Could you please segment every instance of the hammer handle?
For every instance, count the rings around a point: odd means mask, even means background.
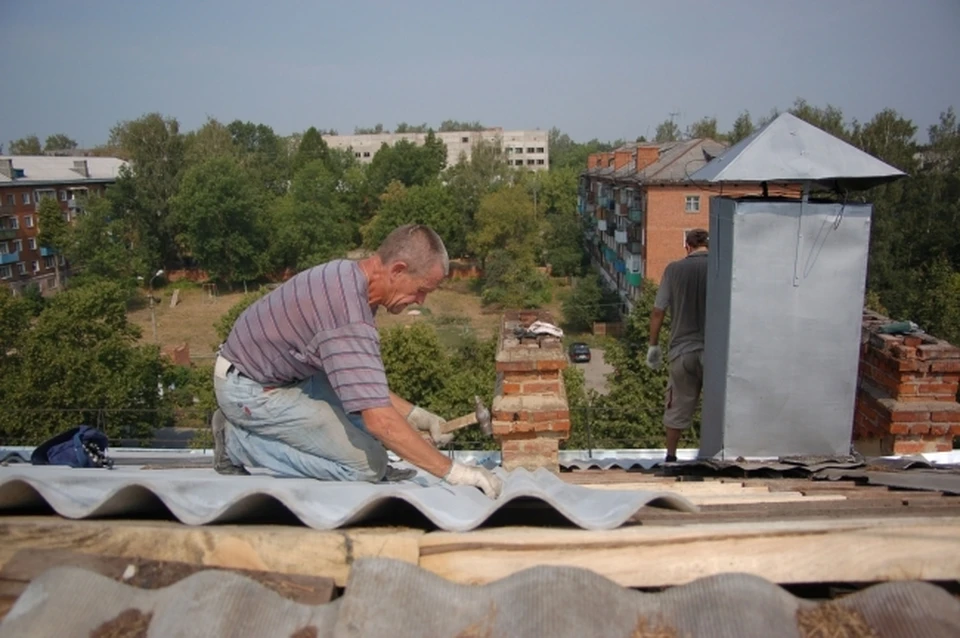
[[[472,413],[467,415],[451,420],[445,422],[441,427],[442,433],[446,434],[454,431],[477,423],[478,421],[477,417],[475,413]]]

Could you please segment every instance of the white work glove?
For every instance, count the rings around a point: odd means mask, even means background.
[[[443,446],[448,444],[454,438],[454,433],[443,434],[440,427],[445,423],[444,419],[416,405],[406,418],[407,422],[419,431],[428,433],[435,446]]]
[[[470,466],[454,462],[444,480],[453,485],[471,485],[477,487],[483,491],[488,498],[497,499],[503,490],[503,481],[484,467],[476,466]]]
[[[646,359],[646,363],[649,368],[653,370],[658,370],[662,363],[662,355],[660,346],[649,346]]]

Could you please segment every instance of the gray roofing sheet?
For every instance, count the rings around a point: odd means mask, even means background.
[[[0,160],[12,160],[14,169],[23,169],[25,176],[15,179],[0,174],[0,184],[5,186],[21,184],[81,182],[87,180],[115,180],[119,175],[121,167],[128,163],[122,159],[110,157],[68,156],[22,156],[0,155]],[[86,161],[89,177],[84,177],[74,170],[74,161]]]
[[[710,182],[795,182],[841,180],[852,188],[865,188],[905,176],[903,172],[862,151],[854,146],[822,130],[789,113],[782,113],[757,131],[729,148],[692,175],[691,180]]]
[[[67,467],[16,465],[0,468],[0,510],[48,504],[55,512],[70,519],[135,514],[160,510],[158,500],[176,519],[188,525],[247,520],[272,509],[278,503],[307,526],[318,529],[332,529],[392,514],[398,501],[407,502],[441,530],[464,531],[477,528],[505,506],[522,506],[528,499],[540,500],[572,523],[584,529],[610,529],[619,527],[648,504],[692,513],[698,508],[680,495],[664,491],[599,491],[567,483],[543,468],[531,473],[521,468],[507,473],[501,468],[493,470],[505,479],[505,489],[498,500],[491,500],[473,486],[452,486],[422,472],[413,479],[394,483],[330,482],[256,474],[249,476],[222,476],[209,469],[146,470],[131,467],[76,469]]]
[[[583,568],[537,566],[484,586],[454,584],[416,566],[389,559],[361,559],[354,564],[343,596],[322,606],[296,603],[249,579],[233,573],[201,572],[159,590],[140,590],[81,569],[65,567],[51,569],[31,581],[0,627],[0,638],[26,636],[273,636],[443,638],[458,636],[590,637],[729,637],[874,636],[878,638],[960,636],[960,602],[934,584],[912,581],[878,584],[837,600],[817,602],[801,599],[759,576],[733,573],[707,577],[657,593],[644,593],[620,587],[610,580]]]

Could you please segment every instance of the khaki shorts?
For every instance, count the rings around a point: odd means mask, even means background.
[[[703,350],[681,355],[669,363],[669,379],[666,392],[665,402],[664,425],[669,428],[683,430],[690,428],[699,400],[702,387],[703,375]]]

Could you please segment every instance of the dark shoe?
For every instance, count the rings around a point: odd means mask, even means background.
[[[667,454],[665,458],[665,463],[670,463],[677,462],[677,458],[676,455],[668,454]]]
[[[226,418],[219,409],[214,412],[211,424],[214,442],[214,468],[217,473],[227,475],[249,475],[249,473],[244,467],[233,464],[226,452],[225,447],[225,436]]]

